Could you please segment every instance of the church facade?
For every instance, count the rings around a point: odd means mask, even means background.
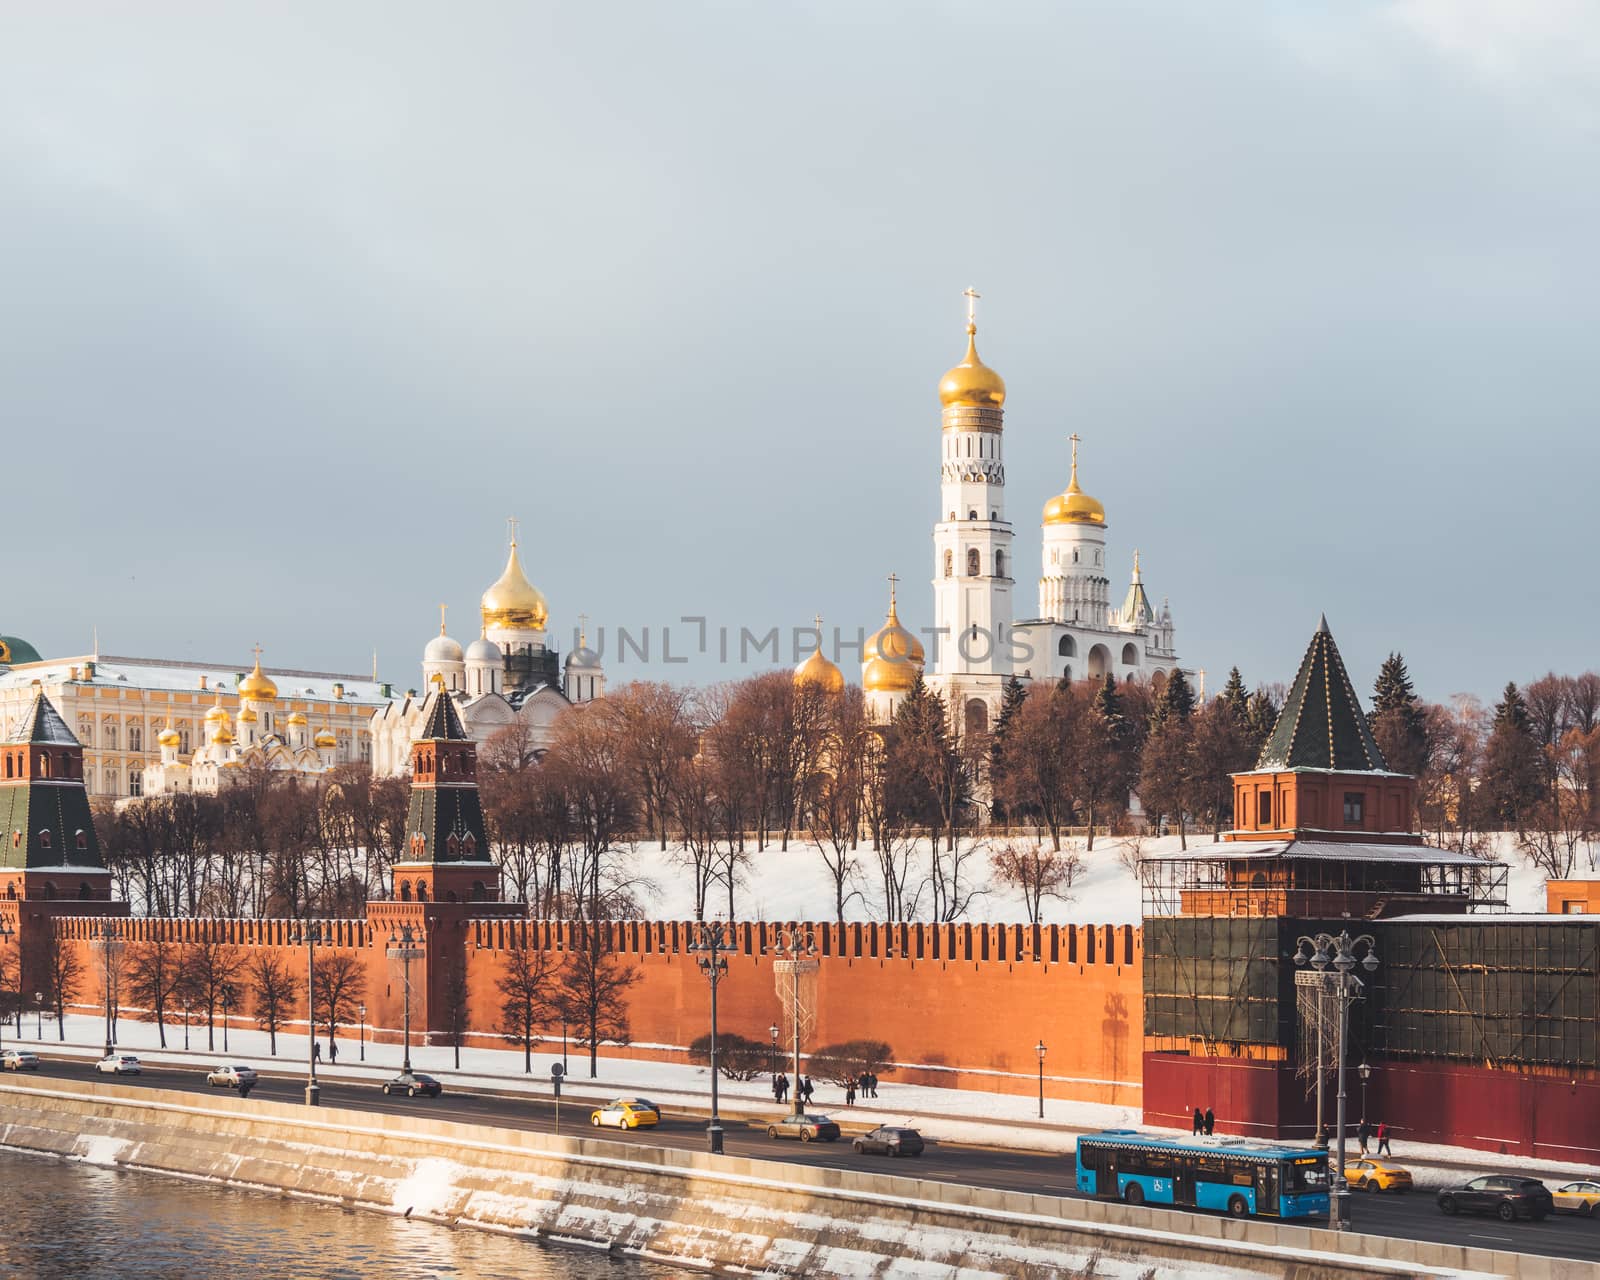
[[[558,716],[569,706],[592,701],[604,695],[605,677],[601,658],[581,631],[578,646],[562,661],[552,641],[547,600],[525,575],[513,530],[506,565],[500,577],[482,594],[480,636],[465,647],[448,634],[442,617],[439,633],[427,643],[422,656],[423,692],[395,700],[373,712],[370,724],[373,769],[378,776],[400,776],[412,768],[412,745],[424,731],[427,701],[437,692],[449,696],[466,735],[477,744],[514,725],[525,725],[534,751],[545,749]]]

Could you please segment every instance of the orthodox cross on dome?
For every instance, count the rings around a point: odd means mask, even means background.
[[[969,287],[963,291],[963,295],[967,300],[967,324],[969,333],[974,333],[976,328],[975,321],[976,301],[982,297],[974,288]]]
[[[258,641],[253,647],[253,652],[258,666],[263,650]]]
[[[509,542],[513,547],[517,545],[518,537],[518,526],[520,522],[517,517],[508,517],[507,521]]]
[[[1139,582],[1141,579],[1140,554],[1137,548],[1134,552],[1133,577],[1134,582]]]
[[[442,602],[439,606],[440,614],[440,636],[446,635],[446,617],[448,606]]]
[[[580,647],[586,647],[586,629],[587,613],[579,613],[578,618],[580,625],[580,634],[579,641]]]
[[[1081,438],[1075,431],[1069,437],[1071,445],[1071,467],[1073,480],[1076,480],[1076,474],[1078,462],[1078,448]]]
[[[892,573],[887,577],[891,587],[891,608],[895,604],[897,584],[899,580],[897,574]]]

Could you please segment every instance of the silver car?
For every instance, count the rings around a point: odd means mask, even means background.
[[[252,1085],[257,1084],[258,1076],[254,1068],[244,1065],[219,1065],[207,1073],[207,1084],[212,1087],[227,1087],[238,1088],[241,1084]]]

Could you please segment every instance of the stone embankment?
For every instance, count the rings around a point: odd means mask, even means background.
[[[836,1276],[1122,1277],[1155,1280],[1210,1276],[1293,1278],[1499,1275],[1554,1280],[1593,1274],[1587,1265],[1371,1237],[1335,1238],[1322,1231],[1157,1212],[1056,1197],[1001,1192],[912,1179],[538,1134],[413,1117],[205,1096],[176,1101],[130,1086],[12,1079],[0,1083],[0,1145],[106,1165],[185,1176],[619,1252],[729,1274]]]

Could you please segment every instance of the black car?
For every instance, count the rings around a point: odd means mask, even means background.
[[[924,1141],[918,1130],[911,1128],[884,1126],[854,1138],[852,1145],[857,1153],[883,1154],[891,1156],[920,1156],[924,1149]]]
[[[404,1093],[411,1097],[421,1095],[436,1098],[442,1094],[442,1084],[435,1078],[421,1072],[402,1073],[382,1085],[383,1094]]]
[[[1502,1221],[1511,1222],[1519,1218],[1541,1221],[1553,1211],[1553,1193],[1538,1179],[1509,1175],[1486,1175],[1472,1179],[1461,1186],[1444,1188],[1438,1192],[1437,1203],[1444,1214],[1451,1215],[1461,1212],[1496,1214]]]

